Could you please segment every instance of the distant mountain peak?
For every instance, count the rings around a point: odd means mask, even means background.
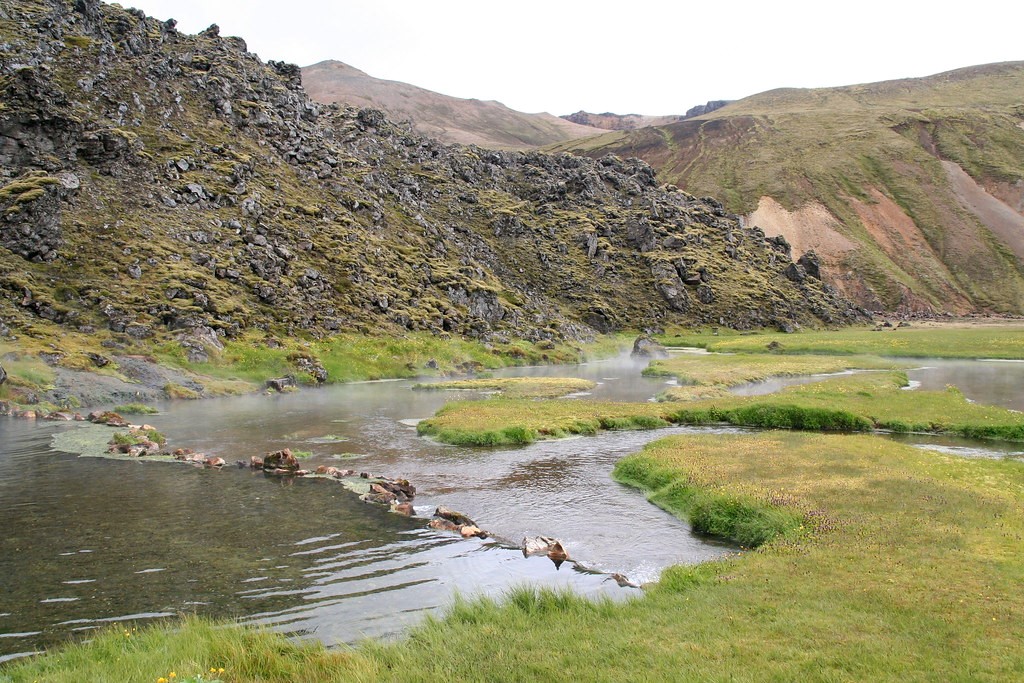
[[[598,134],[600,130],[576,124],[546,113],[524,113],[513,110],[497,101],[456,98],[398,81],[378,79],[341,61],[326,60],[303,68],[303,84],[310,97],[322,103],[340,103],[384,110],[393,120],[410,120],[418,132],[450,143],[473,144],[483,147],[502,149],[530,149]]]
[[[668,125],[690,118],[710,113],[728,104],[730,100],[715,100],[691,108],[683,115],[652,116],[633,114],[626,114],[622,115],[609,112],[598,114],[589,113],[582,110],[572,114],[561,116],[566,120],[581,125],[613,131],[634,130],[646,127]]]

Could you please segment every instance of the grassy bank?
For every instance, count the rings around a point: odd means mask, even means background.
[[[296,339],[268,339],[252,337],[226,343],[223,351],[213,354],[206,363],[188,363],[178,347],[167,349],[160,359],[209,376],[234,378],[260,382],[268,378],[292,374],[302,381],[311,382],[312,378],[304,366],[308,362],[322,366],[327,372],[327,382],[340,382],[425,376],[439,376],[512,366],[581,362],[591,355],[613,355],[628,343],[625,338],[610,337],[588,345],[544,343],[537,344],[522,340],[501,344],[488,344],[456,337],[445,339],[424,333],[408,333],[401,336],[383,337],[352,334],[340,334],[321,341],[306,342]]]
[[[703,399],[653,404],[550,400],[541,402],[521,399],[494,399],[456,402],[445,405],[435,416],[418,424],[419,433],[456,445],[482,446],[524,444],[544,438],[556,438],[574,434],[593,434],[602,429],[658,428],[674,424],[701,424],[724,423],[755,427],[834,431],[865,431],[873,429],[954,434],[976,438],[1024,440],[1024,414],[999,407],[971,403],[955,387],[942,391],[905,391],[906,376],[898,371],[844,376],[786,388],[780,393],[746,397],[723,395]]]
[[[694,346],[720,352],[750,352],[763,353],[771,344],[777,354],[864,354],[893,357],[910,357],[1024,359],[1024,325],[1017,324],[973,326],[963,325],[929,325],[887,329],[877,332],[869,328],[853,328],[831,331],[804,331],[792,334],[772,333],[743,334],[679,333],[658,337],[660,342],[673,346]]]
[[[556,398],[579,392],[588,391],[596,386],[596,381],[574,378],[535,377],[512,377],[510,378],[478,378],[415,384],[412,389],[420,391],[439,391],[450,390],[496,392],[508,398]]]
[[[116,625],[100,632],[88,642],[67,646],[52,654],[26,661],[17,661],[5,667],[0,666],[0,683],[18,682],[61,683],[154,683],[162,678],[169,683],[185,683],[218,680],[226,683],[308,681],[370,680],[376,664],[364,658],[355,658],[341,651],[331,651],[316,643],[290,641],[280,634],[187,616],[179,622],[170,622],[138,629]]]
[[[694,501],[705,495],[735,521],[772,513],[782,520],[766,522],[769,540],[758,549],[725,561],[670,569],[642,598],[622,604],[590,601],[560,593],[523,589],[501,603],[488,599],[458,603],[444,620],[430,620],[397,644],[369,644],[347,655],[236,629],[214,631],[201,622],[187,621],[184,632],[155,631],[126,644],[110,638],[7,667],[2,674],[15,681],[154,680],[173,668],[223,666],[225,681],[458,680],[993,680],[1015,680],[1024,676],[1024,592],[1024,470],[1015,462],[951,458],[867,436],[767,432],[755,435],[703,435],[666,438],[619,463],[616,476],[647,489],[652,500],[677,513],[697,517]],[[182,639],[195,644],[179,651]]]
[[[896,363],[869,356],[848,357],[820,355],[783,356],[775,354],[761,354],[746,353],[734,355],[717,354],[707,355],[686,354],[674,356],[668,359],[653,361],[642,373],[648,376],[673,376],[686,385],[718,386],[729,387],[751,382],[759,382],[774,377],[781,377],[833,373],[851,369],[895,369],[900,366]]]
[[[634,334],[605,335],[587,344],[545,342],[535,343],[523,340],[492,344],[456,337],[446,339],[424,333],[408,333],[394,337],[342,334],[318,342],[294,338],[282,339],[255,333],[223,342],[223,349],[207,348],[207,361],[189,362],[184,348],[175,342],[152,348],[144,342],[124,346],[115,352],[100,346],[92,347],[77,340],[58,353],[32,339],[0,345],[0,356],[9,378],[0,388],[0,399],[28,406],[36,403],[32,399],[54,388],[56,369],[42,360],[42,353],[51,353],[50,362],[59,367],[108,375],[130,383],[131,379],[121,373],[116,359],[118,355],[141,357],[179,371],[182,382],[202,387],[200,392],[173,382],[162,387],[164,398],[175,399],[238,394],[260,390],[267,379],[291,375],[300,383],[314,384],[317,369],[325,370],[327,383],[466,374],[512,366],[576,363],[610,357],[628,349]],[[73,398],[74,387],[67,387]]]
[[[527,399],[498,398],[478,401],[460,401],[447,404],[433,417],[418,424],[417,429],[421,435],[431,436],[446,443],[475,446],[522,445],[544,438],[558,438],[576,434],[591,435],[603,429],[623,429],[654,428],[668,426],[673,407],[669,404],[648,404],[558,400],[539,401]]]
[[[685,403],[685,408],[673,415],[672,421],[690,424],[725,422],[756,427],[855,431],[875,428],[903,432],[926,432],[955,434],[968,437],[1013,440],[1024,440],[1024,414],[1000,407],[970,403],[955,386],[942,391],[904,391],[908,379],[902,372],[861,374],[834,378],[808,384],[788,387],[777,393],[750,397],[732,397]]]

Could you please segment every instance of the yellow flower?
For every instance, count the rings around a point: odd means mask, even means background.
[[[172,671],[168,674],[168,677],[169,679],[173,679],[177,677],[176,672]]]
[[[157,683],[168,683],[168,681],[166,678],[162,677],[161,677],[157,679]]]
[[[215,667],[211,667],[210,669],[210,673],[212,673],[216,674],[217,672],[216,668]]]
[[[223,674],[225,670],[223,667],[219,667],[217,671],[218,674]]]

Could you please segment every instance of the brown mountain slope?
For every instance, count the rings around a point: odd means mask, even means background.
[[[545,113],[531,114],[515,111],[498,102],[455,98],[401,82],[378,79],[342,62],[330,60],[302,68],[303,85],[311,98],[322,103],[341,103],[359,107],[371,107],[385,111],[395,121],[411,120],[417,132],[450,143],[471,144],[494,149],[526,149],[594,135],[600,131]]]
[[[1024,61],[971,67],[928,77],[824,89],[780,89],[749,97],[704,116],[656,128],[608,134],[559,146],[596,157],[609,153],[643,158],[658,170],[660,178],[696,194],[720,197],[728,209],[745,215],[769,234],[783,234],[796,246],[795,256],[810,248],[818,253],[827,279],[868,307],[885,310],[1024,313]]]

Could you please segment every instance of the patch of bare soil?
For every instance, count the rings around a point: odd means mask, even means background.
[[[986,183],[984,188],[992,195],[1005,204],[1024,216],[1024,181],[1019,180],[1013,183],[1003,181],[1003,182]]]
[[[933,292],[942,296],[944,306],[949,310],[962,312],[970,309],[970,303],[951,286],[952,278],[941,258],[934,251],[922,232],[902,208],[876,188],[868,190],[873,204],[850,198],[850,203],[870,237],[894,263],[917,280],[927,278],[926,283]],[[902,296],[906,305],[900,307],[915,310],[931,307],[925,302],[912,295],[907,289]]]
[[[760,227],[767,236],[783,235],[791,246],[794,259],[798,258],[808,251],[814,250],[824,263],[836,263],[844,253],[857,248],[857,244],[839,232],[840,223],[824,206],[816,202],[810,203],[793,212],[789,211],[770,196],[761,196],[757,209],[746,218],[747,224]]]
[[[1024,216],[984,189],[956,163],[943,160],[942,163],[957,199],[964,208],[972,214],[1020,259],[1024,259]]]

